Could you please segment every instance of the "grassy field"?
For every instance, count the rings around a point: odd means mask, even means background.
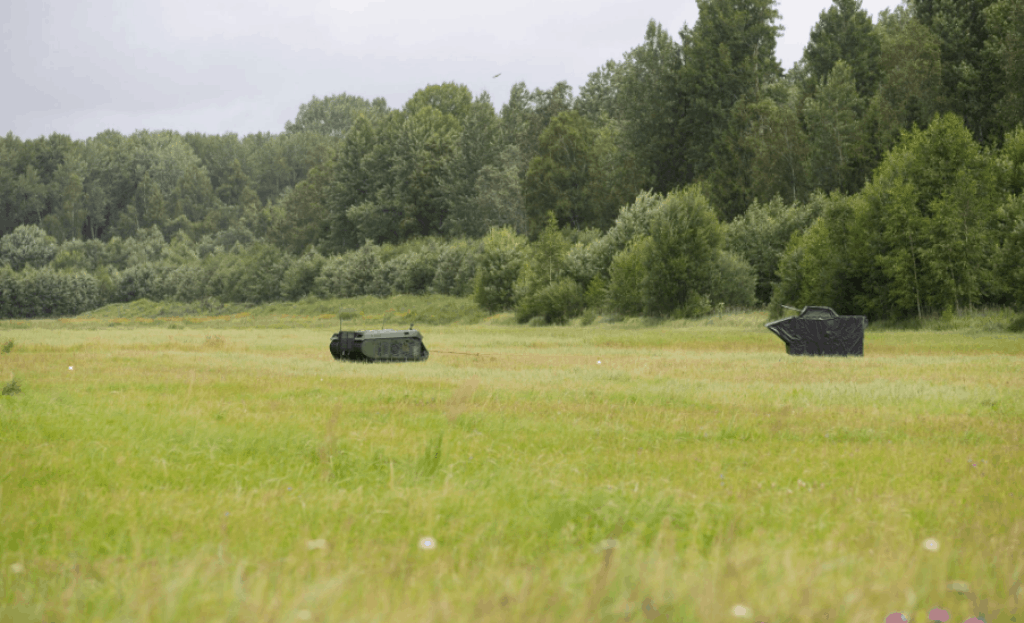
[[[561,327],[524,327],[438,303],[434,313],[407,313],[394,301],[348,315],[351,328],[391,309],[396,325],[415,320],[432,355],[427,363],[374,365],[334,362],[326,349],[337,317],[315,310],[292,322],[286,314],[236,312],[200,320],[171,309],[155,320],[119,308],[68,321],[1,322],[0,386],[21,389],[0,398],[0,621],[479,622],[881,621],[896,610],[921,623],[933,607],[945,607],[954,623],[984,613],[986,622],[1024,620],[1024,336],[998,331],[868,331],[864,358],[793,358],[763,326],[764,315],[746,314],[654,325],[630,322]]]

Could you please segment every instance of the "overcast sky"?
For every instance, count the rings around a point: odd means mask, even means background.
[[[301,104],[311,99],[344,92],[370,99],[383,95],[391,107],[400,107],[419,87],[444,82],[463,83],[476,94],[486,90],[497,108],[506,101],[512,84],[523,80],[531,90],[565,80],[578,91],[590,72],[642,42],[648,20],[654,18],[675,36],[684,24],[694,24],[698,15],[695,0],[506,0],[498,2],[449,0],[0,0],[4,55],[0,69],[0,135],[11,131],[25,140],[58,131],[81,140],[109,128],[128,134],[140,129],[226,133],[281,132]],[[779,7],[785,29],[776,54],[787,70],[799,59],[811,28],[832,0],[780,0]],[[888,0],[861,0],[872,16],[898,3]]]

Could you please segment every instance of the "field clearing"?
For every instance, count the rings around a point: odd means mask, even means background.
[[[763,326],[763,315],[740,314],[652,326],[634,322],[562,327],[509,326],[499,318],[472,325],[417,325],[432,355],[424,364],[359,364],[333,361],[326,346],[338,320],[313,316],[292,329],[275,319],[245,327],[245,317],[193,326],[184,320],[90,318],[0,323],[0,345],[11,339],[15,346],[0,357],[0,386],[16,378],[22,392],[0,398],[0,621],[442,621],[879,622],[895,610],[920,623],[932,607],[943,606],[955,623],[984,613],[986,622],[1024,620],[1024,339],[1020,334],[980,331],[868,331],[863,358],[793,358]]]

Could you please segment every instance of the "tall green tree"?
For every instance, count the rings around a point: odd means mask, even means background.
[[[457,205],[449,214],[445,232],[450,235],[479,238],[493,228],[508,227],[517,234],[525,235],[529,229],[526,213],[524,207],[520,167],[522,166],[518,146],[510,145],[503,150],[495,164],[482,166],[475,180],[472,196],[468,201]]]
[[[915,18],[938,36],[942,65],[942,82],[949,110],[961,116],[977,141],[983,142],[1001,139],[1003,129],[997,120],[997,105],[1005,91],[1002,73],[986,52],[985,43],[989,36],[986,20],[986,11],[996,0],[909,0]]]
[[[595,222],[593,189],[595,174],[594,135],[588,121],[575,111],[567,111],[556,116],[541,134],[539,140],[539,155],[532,159],[526,174],[523,191],[525,207],[531,223],[531,231],[539,234],[548,213],[553,213],[558,221],[575,229],[581,229]]]
[[[874,137],[874,153],[878,159],[895,144],[901,133],[914,127],[925,127],[937,113],[946,107],[943,93],[940,42],[938,36],[915,19],[904,5],[892,11],[882,11],[876,29],[881,44],[880,65],[881,75],[878,88],[870,103],[867,115]]]
[[[462,128],[461,121],[455,114],[443,111],[431,105],[418,108],[407,116],[400,129],[396,145],[396,156],[390,172],[393,180],[393,194],[388,200],[401,215],[399,223],[399,234],[404,237],[435,235],[440,232],[447,215],[448,202],[443,190],[450,185],[447,176],[451,171],[451,164],[455,157]]]
[[[666,315],[681,312],[685,315],[698,315],[703,311],[700,299],[710,294],[718,251],[722,243],[721,227],[710,204],[698,187],[689,188],[668,194],[651,222],[651,252],[644,281],[644,308],[647,315]]]
[[[530,161],[538,154],[540,135],[556,116],[573,108],[573,89],[566,81],[560,81],[547,90],[537,88],[530,92],[524,83],[518,83],[512,86],[508,102],[501,109],[500,137],[502,146],[515,145],[518,149],[522,160],[520,170],[525,172]]]
[[[1024,4],[1016,0],[998,0],[985,9],[985,22],[989,36],[985,42],[985,51],[988,62],[995,66],[994,70],[1000,77],[1001,92],[995,111],[998,125],[1005,130],[1011,130],[1019,124],[1024,117]]]
[[[772,0],[698,0],[699,17],[693,27],[684,27],[680,34],[682,42],[682,63],[679,73],[679,87],[683,100],[683,113],[679,120],[677,139],[684,148],[682,180],[687,181],[702,177],[714,168],[714,144],[727,129],[731,108],[743,98],[758,100],[762,90],[782,76],[781,66],[775,56],[776,40],[782,29],[776,2]]]
[[[678,140],[677,133],[682,111],[682,101],[678,78],[682,65],[680,45],[655,21],[651,20],[648,24],[643,43],[628,52],[620,65],[615,68],[615,108],[623,123],[623,133],[631,150],[635,155],[639,168],[651,176],[650,185],[655,191],[663,193],[683,183],[682,166],[684,144]]]
[[[307,132],[338,138],[344,137],[360,115],[371,117],[382,117],[387,111],[386,102],[382,97],[369,101],[362,97],[342,93],[321,98],[315,96],[308,102],[301,105],[294,121],[285,122],[285,130],[288,134]]]
[[[879,58],[881,54],[881,43],[875,31],[870,16],[862,7],[860,0],[833,0],[832,6],[820,13],[819,20],[811,30],[808,43],[804,51],[802,64],[806,74],[807,82],[810,92],[829,77],[838,61],[843,61],[849,68],[860,96],[865,99],[871,97],[876,89],[879,77]]]
[[[961,312],[976,306],[993,292],[992,270],[998,248],[993,233],[997,209],[1002,195],[993,159],[983,152],[959,117],[948,114],[936,118],[927,129],[910,134],[889,154],[864,192],[867,207],[863,219],[864,226],[877,240],[876,258],[890,281],[884,289],[884,301],[893,315],[921,315],[949,309]]]
[[[751,122],[744,140],[749,142],[753,158],[749,168],[752,196],[762,202],[768,202],[778,195],[793,203],[806,199],[809,189],[809,154],[811,148],[801,118],[801,97],[797,85],[786,79],[766,89],[766,95],[748,106]]]
[[[473,220],[477,207],[475,203],[476,183],[482,169],[489,166],[493,167],[498,163],[500,150],[498,118],[488,95],[485,91],[473,101],[461,122],[457,144],[442,176],[443,183],[439,189],[445,206],[446,217],[441,229],[448,236],[465,235],[466,220]]]
[[[594,124],[601,124],[603,119],[621,118],[618,100],[622,70],[622,65],[616,61],[610,60],[589,75],[586,82],[580,89],[579,94],[572,107]]]
[[[867,172],[864,163],[868,142],[861,119],[864,111],[864,100],[859,96],[851,67],[840,59],[833,67],[826,78],[819,84],[813,96],[807,101],[804,116],[811,149],[811,169],[815,187],[826,192],[838,190],[848,193],[858,190]]]
[[[48,232],[60,241],[82,238],[88,210],[85,182],[85,163],[80,155],[72,152],[58,168],[51,183],[51,193],[55,201],[55,210],[43,220]]]

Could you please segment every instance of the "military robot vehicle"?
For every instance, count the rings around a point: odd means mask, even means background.
[[[422,340],[422,335],[410,325],[408,330],[385,329],[361,331],[340,331],[332,336],[329,349],[334,359],[367,362],[392,362],[423,361],[427,360],[429,353]]]

